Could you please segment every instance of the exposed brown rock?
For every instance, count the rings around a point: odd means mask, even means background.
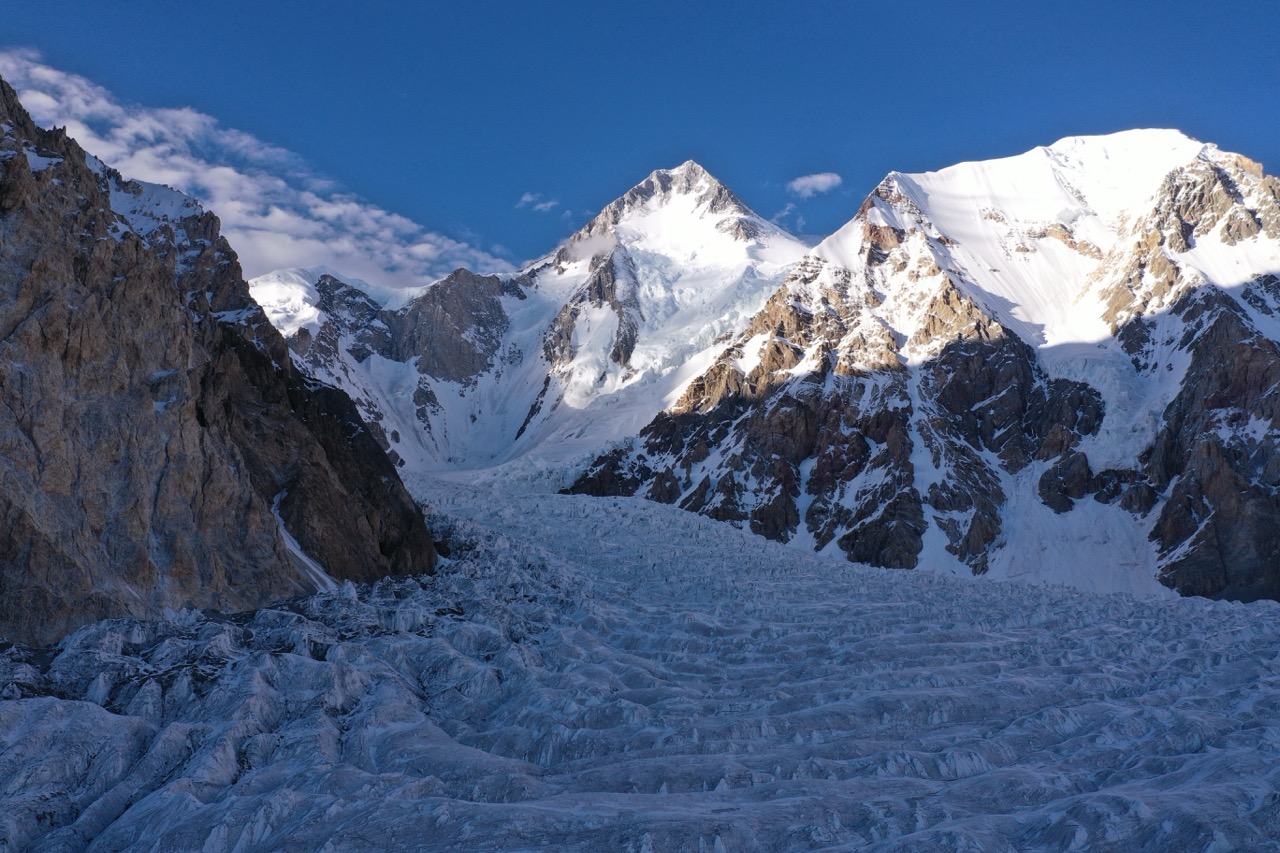
[[[1094,244],[1086,240],[1078,239],[1067,226],[1055,222],[1048,225],[1041,231],[1032,232],[1029,236],[1036,238],[1048,237],[1059,241],[1072,250],[1090,258],[1101,259],[1103,255],[1102,251]]]
[[[240,610],[315,589],[283,541],[273,508],[305,552],[335,578],[365,581],[387,573],[431,571],[435,555],[420,515],[348,399],[337,391],[315,389],[294,370],[283,341],[253,301],[212,214],[196,214],[142,238],[130,231],[116,239],[106,184],[118,177],[93,173],[75,141],[34,127],[10,88],[0,81],[0,119],[13,127],[0,149],[0,223],[0,578],[0,633],[12,640],[46,644],[85,622],[112,616],[146,617],[185,606]],[[21,150],[25,146],[62,159],[34,174]]]
[[[1110,417],[1096,388],[1044,375],[1034,350],[994,319],[944,247],[955,243],[935,229],[891,174],[862,205],[859,249],[844,270],[815,257],[805,259],[713,367],[689,385],[675,410],[656,417],[633,447],[603,459],[573,488],[593,492],[605,479],[784,541],[805,530],[819,550],[834,545],[852,560],[897,567],[915,566],[929,525],[946,535],[946,550],[981,574],[1002,542],[1008,478],[1039,462],[1038,498],[1059,513],[1072,513],[1088,497],[1151,533],[1162,581],[1185,593],[1245,599],[1280,596],[1280,345],[1260,331],[1250,316],[1280,317],[1280,279],[1268,272],[1219,290],[1183,255],[1205,240],[1239,241],[1280,237],[1280,184],[1253,163],[1205,149],[1196,160],[1168,174],[1148,215],[1123,219],[1117,241],[1106,255],[1058,222],[1028,230],[1009,225],[1007,246],[1034,250],[1032,240],[1053,239],[1099,263],[1085,284],[1102,294],[1107,320],[1142,382],[1191,363],[1151,445],[1136,458],[1095,473],[1089,441]],[[750,345],[760,362],[746,373],[739,366]],[[1017,222],[994,211],[981,212],[988,221]],[[878,223],[914,223],[907,230]]]
[[[383,312],[380,316],[391,331],[389,358],[403,362],[418,357],[418,371],[440,380],[464,383],[493,366],[509,321],[499,299],[512,286],[495,276],[480,276],[461,268],[431,287],[420,297],[398,312]],[[439,334],[439,328],[452,330],[449,335]]]
[[[1190,343],[1192,362],[1180,391],[1165,413],[1164,425],[1142,461],[1149,480],[1158,491],[1172,487],[1151,535],[1165,559],[1160,579],[1183,593],[1248,600],[1280,597],[1280,460],[1274,437],[1280,424],[1280,344],[1252,333],[1235,302],[1220,291],[1206,289],[1187,296],[1174,308],[1176,313],[1194,322],[1195,335]],[[1251,419],[1268,425],[1272,440],[1241,439],[1231,426]]]

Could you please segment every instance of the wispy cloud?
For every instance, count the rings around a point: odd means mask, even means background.
[[[168,185],[194,197],[220,217],[225,235],[237,252],[248,277],[283,267],[323,265],[374,283],[394,287],[421,286],[461,266],[487,272],[510,270],[510,263],[469,243],[434,232],[403,216],[373,205],[314,172],[300,156],[243,132],[220,126],[217,119],[189,108],[159,109],[125,103],[89,79],[44,65],[37,51],[0,49],[0,74],[12,85],[37,124],[62,126],[89,152],[130,178]]]
[[[794,213],[795,215],[793,228],[795,233],[803,233],[807,222],[803,215],[796,214],[797,206],[795,203],[787,203],[784,207],[773,215],[770,220],[774,224],[784,228],[788,227],[786,222]]]
[[[815,195],[828,192],[840,186],[842,182],[841,176],[833,172],[823,172],[798,177],[787,183],[787,188],[790,193],[801,198],[809,198]]]
[[[520,201],[516,204],[516,208],[529,208],[534,211],[544,213],[549,212],[560,205],[559,201],[555,199],[547,199],[542,193],[535,193],[527,192],[521,195]]]

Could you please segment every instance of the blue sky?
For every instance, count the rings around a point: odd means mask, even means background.
[[[891,169],[918,171],[1021,152],[1064,136],[1147,126],[1172,126],[1280,169],[1280,8],[1275,1],[1234,3],[1226,12],[1204,3],[1033,3],[733,2],[475,2],[455,3],[221,1],[192,16],[184,3],[63,3],[53,16],[46,1],[6,0],[0,45],[27,50],[25,60],[100,86],[124,112],[187,108],[184,114],[211,117],[225,134],[202,135],[196,146],[207,162],[222,163],[228,133],[273,147],[250,171],[261,176],[277,166],[328,200],[352,201],[351,217],[373,210],[423,245],[423,257],[445,244],[433,262],[518,263],[544,252],[650,171],[696,158],[760,213],[796,231],[825,236],[853,215],[865,194]],[[797,177],[823,173],[841,177],[813,182],[806,198],[787,187]]]

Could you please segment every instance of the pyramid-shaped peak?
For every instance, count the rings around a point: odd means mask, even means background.
[[[716,181],[702,165],[691,159],[689,159],[673,169],[665,170],[656,170],[654,174],[661,172],[669,173],[674,177],[691,180],[703,180]]]
[[[627,194],[623,199],[635,193],[642,196],[648,195],[647,191],[651,186],[658,191],[654,194],[662,201],[668,200],[671,195],[696,195],[700,201],[711,205],[710,212],[727,212],[736,207],[735,212],[742,214],[753,214],[728,188],[694,160],[688,160],[674,168],[656,170]]]
[[[642,216],[672,205],[678,199],[702,217],[739,220],[765,225],[764,221],[741,201],[736,195],[694,160],[688,160],[674,168],[655,170],[620,197],[608,205],[570,241],[607,234],[622,222],[635,216]]]

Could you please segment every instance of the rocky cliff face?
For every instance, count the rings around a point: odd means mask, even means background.
[[[633,440],[599,457],[571,488],[583,494],[640,494],[819,550],[840,549],[850,560],[897,568],[958,566],[975,573],[1065,579],[1096,588],[1141,588],[1153,577],[1183,593],[1244,599],[1280,597],[1280,418],[1280,275],[1280,184],[1248,160],[1167,132],[1072,140],[1016,158],[915,176],[893,174],[869,197],[853,221],[806,258],[719,358]]]
[[[1148,376],[1182,370],[1182,378],[1164,411],[1158,432],[1135,462],[1142,486],[1162,496],[1150,535],[1160,554],[1160,580],[1183,593],[1246,600],[1280,597],[1280,279],[1275,247],[1280,246],[1280,182],[1247,158],[1221,154],[1201,159],[1167,176],[1151,213],[1138,225],[1132,250],[1117,267],[1106,292],[1109,315],[1137,373]]]
[[[435,555],[420,516],[385,456],[343,393],[313,384],[293,368],[284,343],[249,295],[233,253],[218,233],[217,219],[174,191],[127,181],[86,154],[63,133],[35,128],[8,86],[0,83],[0,499],[0,634],[11,640],[46,644],[79,624],[116,615],[143,617],[186,606],[242,610],[342,579],[369,580],[385,574],[431,571]]]
[[[945,537],[946,550],[979,572],[986,571],[988,546],[1001,534],[1004,493],[993,467],[1015,474],[1037,459],[1062,463],[1082,437],[1096,431],[1102,408],[1098,394],[1081,383],[1049,379],[1038,365],[1033,350],[981,310],[927,254],[926,241],[918,239],[890,247],[881,242],[867,242],[867,266],[860,277],[813,259],[801,264],[765,308],[707,372],[692,382],[676,405],[644,428],[632,450],[602,457],[570,490],[594,494],[635,493],[749,527],[764,536],[785,541],[803,534],[819,551],[833,544],[855,561],[902,569],[917,567],[931,517]],[[878,318],[881,311],[906,312],[919,331],[905,342]],[[910,286],[888,291],[886,278],[905,271]]]

